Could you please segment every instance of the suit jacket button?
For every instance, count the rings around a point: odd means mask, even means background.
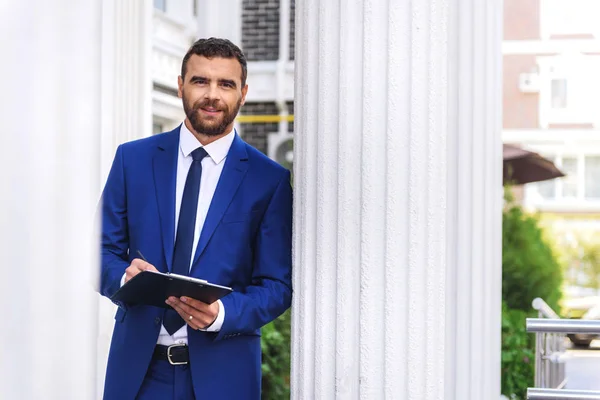
[[[160,324],[161,320],[161,318],[160,317],[156,317],[155,320],[155,324],[158,325]]]

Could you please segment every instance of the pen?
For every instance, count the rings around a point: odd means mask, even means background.
[[[137,252],[143,261],[148,262],[139,249],[138,251],[137,249]]]

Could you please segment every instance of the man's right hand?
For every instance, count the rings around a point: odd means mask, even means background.
[[[139,273],[146,270],[153,271],[157,271],[157,269],[151,264],[141,259],[137,258],[133,259],[129,267],[125,271],[125,278],[124,282],[126,282],[135,276]]]

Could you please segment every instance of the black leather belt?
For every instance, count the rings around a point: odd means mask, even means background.
[[[172,365],[185,365],[189,363],[189,355],[188,346],[185,344],[174,344],[170,346],[158,345],[154,349],[153,358],[155,360],[164,360],[168,361]]]

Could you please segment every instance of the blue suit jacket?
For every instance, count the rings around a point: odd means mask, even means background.
[[[221,299],[226,313],[220,332],[212,333],[187,329],[194,391],[199,399],[260,399],[261,364],[260,328],[284,312],[291,304],[291,259],[292,195],[289,172],[246,143],[236,135],[229,152],[200,236],[190,275],[233,288],[234,292]],[[119,146],[104,190],[102,203],[101,294],[110,297],[119,288],[122,275],[139,249],[158,270],[165,272],[171,269],[175,232],[175,195],[179,132],[178,128],[172,131]],[[104,392],[105,399],[134,399],[142,383],[160,332],[163,309],[150,306],[130,306],[120,304],[115,317],[115,326],[110,349]]]

